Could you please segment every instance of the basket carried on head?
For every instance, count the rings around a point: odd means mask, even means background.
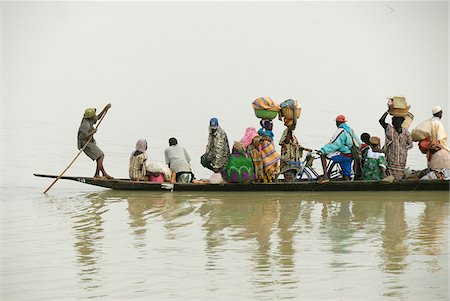
[[[410,106],[408,105],[404,96],[396,96],[392,97],[388,97],[388,103],[389,111],[388,109],[389,114],[395,117],[404,117],[408,116]]]
[[[278,114],[280,108],[276,102],[269,97],[265,96],[267,97],[260,97],[254,100],[252,104],[252,106],[255,112],[255,114],[258,118],[270,120],[274,119]]]
[[[298,101],[293,99],[288,99],[286,100],[280,104],[281,110],[280,112],[281,116],[288,120],[292,120],[297,119],[300,117],[301,111],[302,110],[300,105]]]
[[[409,128],[411,124],[414,119],[414,115],[412,113],[408,112],[406,116],[404,117],[405,119],[403,123],[402,122],[402,127],[406,129],[408,129]]]

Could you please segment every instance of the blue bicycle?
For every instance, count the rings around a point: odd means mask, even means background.
[[[313,164],[314,160],[320,158],[317,150],[302,148],[308,152],[303,161],[298,162],[294,161],[289,161],[287,165],[279,173],[277,178],[277,182],[291,183],[303,181],[316,181],[322,176],[314,169]],[[332,180],[342,179],[341,168],[339,164],[328,159],[327,164],[327,169],[326,167],[328,178]],[[282,179],[279,177],[282,176]]]

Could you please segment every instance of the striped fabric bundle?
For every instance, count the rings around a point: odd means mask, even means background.
[[[279,105],[273,100],[269,97],[265,96],[266,97],[260,97],[254,100],[252,104],[253,108],[253,109],[258,110],[279,111],[280,109]]]
[[[262,141],[261,140],[261,145],[260,150],[262,155],[262,159],[264,168],[264,172],[269,181],[274,180],[279,172],[280,170],[280,165],[279,163],[281,158],[280,154],[276,151],[275,146],[271,141],[266,140]]]

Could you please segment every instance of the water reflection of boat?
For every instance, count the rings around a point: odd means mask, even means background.
[[[309,181],[298,183],[264,183],[242,184],[227,183],[222,185],[214,184],[184,184],[178,183],[174,184],[166,183],[156,183],[141,181],[132,181],[128,179],[112,179],[108,180],[89,177],[78,177],[64,176],[60,179],[70,180],[101,187],[117,190],[129,190],[160,191],[168,190],[173,191],[418,191],[449,190],[449,181],[435,180],[429,180],[425,181],[417,180],[405,180],[388,183],[380,181],[334,181],[324,184],[319,184],[313,181]],[[57,178],[57,176],[53,175],[34,174],[36,177]]]
[[[105,190],[84,195],[75,202],[78,206],[67,214],[72,217],[75,240],[75,248],[80,270],[80,281],[89,296],[96,297],[105,285],[102,276],[109,267],[105,264],[116,258],[117,254],[126,254],[131,256],[120,257],[120,261],[135,268],[137,273],[147,275],[149,268],[162,268],[167,262],[184,263],[188,257],[192,265],[200,265],[200,274],[220,274],[242,264],[246,269],[239,269],[240,273],[249,272],[253,285],[268,290],[279,290],[281,282],[286,297],[296,299],[299,286],[303,285],[304,274],[313,270],[344,273],[379,269],[388,279],[388,284],[382,291],[402,297],[408,289],[397,285],[403,278],[398,281],[397,276],[418,268],[413,258],[426,255],[425,267],[429,269],[442,268],[441,257],[446,251],[445,237],[448,227],[448,192],[371,192],[363,193],[341,192],[286,192],[260,192],[211,192],[121,191]],[[60,203],[68,204],[67,198]],[[329,279],[316,276],[320,280]]]

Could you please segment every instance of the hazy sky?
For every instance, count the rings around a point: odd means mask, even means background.
[[[386,109],[386,96],[399,94],[405,95],[416,118],[412,126],[431,116],[431,108],[436,105],[444,106],[446,126],[448,113],[448,2],[384,2],[51,2],[4,2],[0,4],[2,9],[2,129],[11,136],[20,131],[20,124],[29,124],[33,129],[23,136],[33,147],[33,139],[45,139],[49,135],[58,135],[58,146],[63,153],[70,149],[76,151],[75,136],[83,112],[86,107],[102,108],[107,102],[112,102],[112,108],[102,125],[97,137],[106,153],[111,152],[126,159],[138,138],[149,139],[150,155],[160,161],[168,138],[175,135],[188,149],[196,162],[206,144],[208,119],[217,117],[231,140],[239,139],[247,126],[259,127],[250,103],[259,96],[270,96],[279,103],[288,98],[299,99],[304,110],[296,134],[303,145],[317,148],[328,141],[335,128],[333,120],[338,113],[346,115],[350,125],[359,133],[366,131],[384,137],[377,120]],[[43,132],[39,122],[47,122],[56,132]],[[275,131],[278,138],[283,129],[282,122],[275,122]]]

